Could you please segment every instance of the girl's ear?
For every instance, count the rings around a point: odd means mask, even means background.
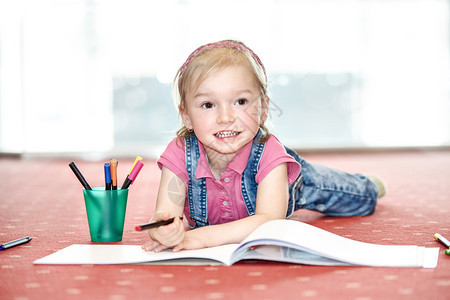
[[[262,126],[266,121],[269,113],[269,105],[270,101],[269,97],[264,98],[266,99],[262,99],[262,109],[261,118],[260,122]]]
[[[181,118],[183,123],[187,130],[188,129],[193,129],[192,123],[187,112],[187,110],[179,105],[178,107]]]

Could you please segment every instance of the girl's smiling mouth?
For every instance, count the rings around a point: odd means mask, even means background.
[[[219,138],[225,138],[237,136],[240,132],[234,131],[222,131],[215,134],[215,136]]]

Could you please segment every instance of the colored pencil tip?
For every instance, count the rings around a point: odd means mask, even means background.
[[[137,231],[142,231],[142,227],[140,226],[136,226],[135,229]]]

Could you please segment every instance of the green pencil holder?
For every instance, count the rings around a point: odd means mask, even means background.
[[[91,239],[94,242],[117,242],[122,240],[126,210],[128,193],[128,189],[121,190],[119,187],[118,190],[107,190],[103,187],[93,187],[92,190],[83,190],[84,197]]]

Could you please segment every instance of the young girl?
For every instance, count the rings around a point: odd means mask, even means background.
[[[283,146],[275,136],[270,134],[264,124],[268,115],[270,101],[267,90],[267,78],[264,66],[258,56],[242,42],[227,40],[201,46],[192,53],[178,71],[174,84],[177,90],[178,107],[184,126],[178,131],[177,136],[168,146],[157,163],[162,171],[155,213],[151,221],[166,220],[175,216],[174,223],[149,230],[151,240],[143,245],[145,251],[161,251],[170,247],[175,251],[215,246],[228,243],[239,243],[258,226],[269,220],[287,218],[296,210],[302,208],[319,211],[330,216],[355,216],[372,214],[375,210],[379,189],[375,183],[363,175],[353,175],[308,162],[291,150]],[[191,229],[186,231],[181,219],[184,214]]]

